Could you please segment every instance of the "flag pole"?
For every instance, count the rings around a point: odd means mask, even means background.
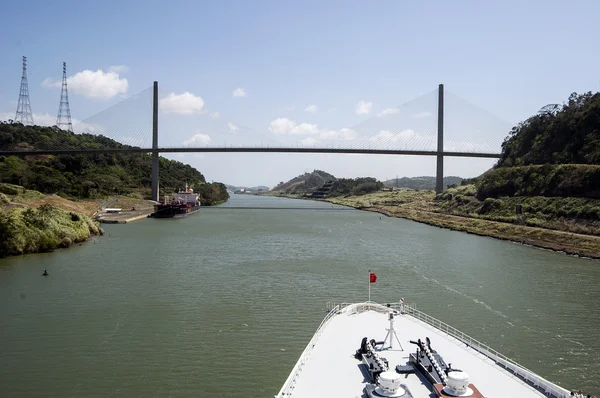
[[[372,301],[370,299],[370,284],[371,286],[370,277],[371,271],[369,268],[368,273],[369,278],[368,283],[368,302]]]

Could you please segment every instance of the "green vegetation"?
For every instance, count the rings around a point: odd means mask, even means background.
[[[66,247],[78,242],[84,241],[92,235],[99,235],[101,231],[97,224],[88,217],[79,213],[69,212],[50,205],[43,205],[38,208],[19,207],[0,211],[0,257],[53,250],[57,248]]]
[[[590,92],[580,95],[573,93],[564,105],[547,105],[540,112],[514,127],[503,144],[501,157],[494,169],[485,173],[477,184],[478,189],[477,198],[481,200],[504,197],[525,196],[600,198],[600,119],[600,93],[593,94]]]
[[[600,93],[588,93],[580,95],[573,93],[564,106],[550,105],[514,128],[503,144],[501,157],[496,167],[477,179],[475,187],[469,186],[449,190],[437,198],[440,210],[451,214],[594,235],[600,235],[600,116]]]
[[[502,145],[502,154],[497,167],[506,167],[536,164],[600,164],[600,93],[593,94],[589,92],[581,95],[575,93],[571,94],[567,103],[562,106],[556,105],[549,105],[543,108],[540,112],[513,128],[509,136]]]
[[[291,179],[287,182],[281,182],[271,190],[275,192],[280,192],[288,194],[298,194],[311,193],[319,188],[328,181],[336,180],[335,176],[320,170],[314,170],[313,172],[304,174]]]
[[[536,165],[512,167],[499,167],[485,173],[478,184],[477,198],[481,200],[506,196],[511,196],[583,197],[600,199],[600,166],[596,165],[564,164],[558,165],[547,164],[549,165]]]
[[[203,206],[207,206],[214,205],[225,202],[230,198],[225,185],[221,183],[208,183],[206,184],[202,184],[196,192],[199,192],[201,196],[201,202]]]
[[[383,188],[383,183],[371,177],[362,177],[353,179],[345,178],[337,178],[330,174],[320,170],[315,170],[311,173],[306,173],[292,179],[287,182],[281,182],[270,191],[283,195],[293,197],[310,196],[314,192],[319,190],[322,194],[317,197],[329,196],[351,195],[362,195],[371,192],[377,191]]]
[[[552,229],[592,235],[600,235],[600,201],[595,199],[575,197],[514,196],[497,198],[489,197],[483,200],[477,199],[478,191],[474,185],[467,185],[448,190],[435,198],[435,207],[433,211],[459,216]]]
[[[360,196],[342,196],[325,199],[330,202],[381,213],[393,217],[399,217],[431,225],[479,235],[514,241],[568,253],[596,258],[600,258],[600,237],[598,221],[591,218],[583,219],[564,217],[557,217],[563,207],[570,208],[571,214],[590,215],[594,206],[595,200],[579,198],[541,198],[543,197],[488,199],[482,202],[476,198],[476,188],[473,184],[449,190],[442,195],[436,196],[433,191],[404,189],[385,192],[376,192]],[[515,213],[516,203],[522,199],[523,215],[518,218]]]
[[[138,192],[149,199],[151,186],[151,155],[142,153],[121,154],[117,153],[106,154],[44,155],[28,156],[24,158],[14,156],[0,157],[0,182],[20,185],[28,189],[35,189],[45,193],[56,193],[64,197],[79,198],[101,198],[112,195],[124,195]],[[130,148],[106,137],[88,134],[75,134],[55,128],[36,126],[24,126],[19,123],[10,123],[0,122],[0,150],[21,149],[47,149],[58,148],[65,149]],[[198,190],[200,186],[206,184],[204,176],[191,166],[161,157],[159,160],[161,196],[175,192],[184,187],[186,183]],[[222,190],[217,198],[229,198],[223,184],[219,184],[209,191]]]
[[[435,189],[436,181],[436,177],[428,176],[423,176],[419,177],[404,177],[395,179],[391,179],[383,182],[386,187],[399,188],[408,188],[418,190],[430,190]],[[463,180],[461,177],[452,176],[448,176],[443,179],[443,187],[451,186],[460,185]]]
[[[349,194],[358,196],[381,190],[384,186],[383,183],[371,177],[358,177],[360,178],[350,179],[345,178],[337,179],[333,185],[331,192],[329,196],[334,196],[347,195]]]

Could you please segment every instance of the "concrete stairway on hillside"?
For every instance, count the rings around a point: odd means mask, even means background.
[[[331,180],[328,180],[318,189],[312,193],[310,197],[313,198],[323,198],[327,196],[331,191],[333,187],[335,181]]]

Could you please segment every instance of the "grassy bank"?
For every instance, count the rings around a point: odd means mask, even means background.
[[[99,235],[101,231],[97,224],[88,217],[79,213],[66,211],[51,205],[43,205],[37,208],[27,207],[18,207],[4,210],[0,210],[0,257],[30,253],[42,252],[71,246],[72,244],[86,240],[92,235]]]
[[[14,185],[0,184],[0,247],[0,257],[30,253],[50,251],[59,248],[69,247],[73,244],[84,241],[93,235],[101,235],[101,230],[96,222],[92,221],[85,213],[89,213],[92,207],[96,208],[97,204],[88,202],[82,203],[74,202],[52,195],[46,195]]]
[[[449,190],[443,195],[437,197],[433,191],[418,191],[405,189],[389,192],[379,192],[358,196],[347,196],[324,199],[329,202],[349,206],[363,210],[379,212],[388,216],[404,218],[431,225],[479,235],[492,237],[593,258],[600,258],[600,225],[597,220],[586,218],[586,214],[596,212],[600,207],[600,201],[580,198],[545,198],[541,197],[521,198],[507,198],[497,199],[492,205],[489,198],[485,201],[477,201],[474,186],[465,186]],[[517,215],[515,209],[517,204],[521,204],[523,211],[521,215]]]

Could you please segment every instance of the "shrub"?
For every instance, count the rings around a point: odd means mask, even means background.
[[[87,217],[78,213],[68,212],[50,205],[45,205],[38,208],[17,208],[6,210],[0,210],[0,257],[36,252],[53,250],[59,247],[66,247],[73,243],[85,240],[92,234],[102,234],[97,224]]]
[[[352,194],[355,195],[362,195],[373,192],[378,191],[382,188],[383,184],[379,182],[366,182],[358,185],[352,189]]]
[[[480,201],[489,198],[496,198],[504,196],[510,196],[584,197],[600,199],[600,165],[592,165],[564,164],[566,165],[538,165],[496,168],[485,173],[477,185],[477,197]]]

